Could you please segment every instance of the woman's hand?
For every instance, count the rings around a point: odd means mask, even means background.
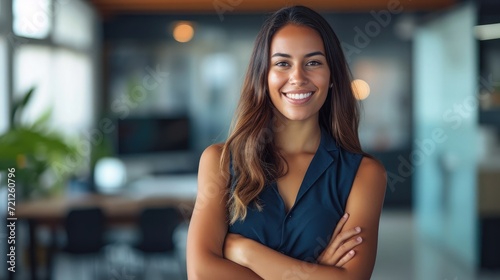
[[[245,266],[247,259],[245,253],[250,249],[251,243],[256,242],[238,234],[228,233],[226,236],[223,251],[224,249],[224,256],[225,258],[234,262],[240,265]]]
[[[360,226],[353,229],[340,233],[348,218],[347,212],[341,219],[338,223],[335,229],[332,237],[328,245],[322,253],[317,259],[318,263],[325,265],[332,265],[337,267],[341,267],[354,257],[355,251],[351,250],[362,242],[362,238],[358,236],[357,238],[352,238],[361,232]]]

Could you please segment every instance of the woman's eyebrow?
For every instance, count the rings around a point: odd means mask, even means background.
[[[283,53],[276,53],[271,56],[273,57],[282,57],[291,58],[291,55]]]
[[[315,51],[317,52],[313,52],[305,55],[305,57],[310,57],[318,55],[326,56],[320,51]]]
[[[318,55],[326,56],[320,51],[314,51],[316,52],[312,52],[305,55],[306,58]],[[291,55],[283,53],[275,53],[271,56],[274,57],[280,57],[291,58]]]

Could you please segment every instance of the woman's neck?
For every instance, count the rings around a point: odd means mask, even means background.
[[[320,143],[321,135],[321,130],[317,120],[312,119],[307,121],[288,121],[281,125],[279,129],[275,133],[275,143],[278,149],[287,154],[311,153],[315,153]]]

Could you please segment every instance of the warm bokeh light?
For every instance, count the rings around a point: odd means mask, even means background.
[[[353,80],[351,85],[352,85],[353,92],[355,96],[355,98],[359,100],[363,100],[367,98],[369,96],[370,92],[370,87],[366,81],[360,79],[356,79],[354,80]]]
[[[194,34],[194,29],[191,23],[187,22],[179,22],[174,26],[173,35],[174,39],[179,42],[183,43],[188,42],[193,38]]]

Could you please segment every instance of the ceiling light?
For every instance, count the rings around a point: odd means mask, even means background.
[[[188,42],[193,38],[194,34],[194,29],[191,23],[189,22],[178,22],[174,27],[173,32],[173,36],[176,41],[183,43]]]
[[[482,40],[500,39],[500,22],[495,24],[479,25],[474,27],[474,32],[477,39]]]

